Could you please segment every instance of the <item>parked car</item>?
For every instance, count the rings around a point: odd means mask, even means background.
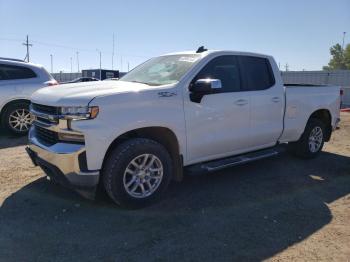
[[[57,81],[41,66],[15,59],[4,58],[0,58],[0,114],[1,124],[4,128],[17,135],[22,135],[28,132],[31,122],[31,118],[29,112],[30,97],[33,92],[41,88],[54,85],[57,85]]]
[[[95,81],[99,81],[101,80],[91,77],[79,77],[81,78],[77,78],[73,80],[65,82],[61,82],[60,84],[75,83],[86,82]]]
[[[283,85],[279,69],[271,56],[251,53],[227,51],[207,51],[202,48],[195,52],[184,52],[165,55],[151,59],[139,66],[117,81],[103,81],[85,86],[81,84],[67,88],[62,87],[41,89],[33,94],[31,111],[37,117],[30,131],[28,153],[35,164],[40,166],[49,176],[91,197],[100,182],[114,203],[129,207],[142,207],[159,199],[166,190],[171,180],[182,181],[184,166],[191,172],[208,172],[276,155],[281,151],[278,145],[287,143],[290,151],[301,157],[310,158],[317,156],[339,122],[340,88],[333,86],[319,86]]]
[[[101,81],[117,81],[120,79],[118,78],[107,78],[103,80]]]

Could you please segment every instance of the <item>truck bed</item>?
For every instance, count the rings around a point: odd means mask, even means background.
[[[324,109],[329,111],[332,117],[331,122],[332,126],[335,126],[339,118],[340,98],[340,87],[338,86],[315,85],[287,84],[285,88],[286,103],[285,107],[284,128],[283,134],[280,139],[280,142],[297,141],[303,132],[309,117],[315,111]]]

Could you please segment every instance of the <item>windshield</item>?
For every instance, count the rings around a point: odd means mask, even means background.
[[[189,54],[187,55],[174,55],[164,56],[153,58],[140,65],[120,79],[122,81],[134,82],[138,82],[150,85],[161,85],[170,84],[178,82],[181,78],[189,69],[200,57],[200,54]]]

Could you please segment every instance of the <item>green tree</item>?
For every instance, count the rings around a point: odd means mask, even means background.
[[[344,51],[344,55],[345,65],[347,69],[350,69],[350,44],[348,44],[345,49]]]
[[[350,69],[350,44],[348,44],[344,51],[339,43],[330,48],[330,53],[332,57],[329,62],[328,65],[323,67],[323,70],[335,70],[346,69]]]

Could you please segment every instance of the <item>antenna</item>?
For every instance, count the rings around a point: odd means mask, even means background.
[[[29,47],[33,46],[31,45],[33,44],[29,44],[29,38],[27,34],[26,38],[26,42],[25,43],[21,43],[26,46],[27,52],[26,56],[24,60],[25,60],[26,58],[28,63],[30,61],[29,52]]]
[[[209,50],[203,47],[205,46],[200,46],[197,50],[196,53],[201,53],[206,51]]]

